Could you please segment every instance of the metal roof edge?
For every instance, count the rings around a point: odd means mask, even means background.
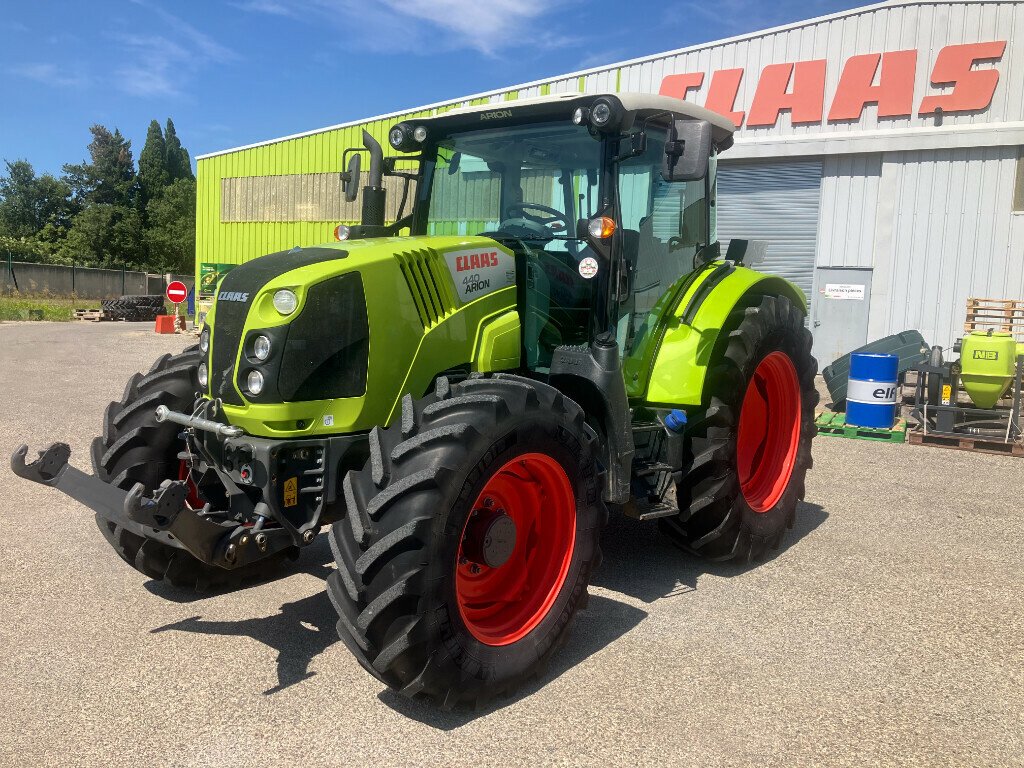
[[[431,109],[450,106],[481,98],[487,98],[513,91],[549,84],[554,81],[569,79],[605,72],[654,60],[787,31],[838,19],[850,17],[885,9],[910,6],[978,4],[999,4],[1007,0],[885,0],[885,1],[760,30],[613,63],[567,73],[469,95],[436,102],[425,105],[354,120],[227,149],[207,153],[194,157],[197,161],[337,130],[354,127],[381,120],[385,120]]]

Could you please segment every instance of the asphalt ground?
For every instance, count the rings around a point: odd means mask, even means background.
[[[334,635],[334,613],[322,587],[332,561],[324,537],[306,552],[293,573],[261,587],[197,599],[148,580],[118,559],[95,527],[91,513],[55,491],[14,478],[5,459],[23,441],[34,451],[58,439],[73,446],[72,464],[88,468],[88,448],[107,402],[120,396],[127,377],[162,353],[185,347],[188,337],[154,335],[146,325],[7,323],[0,326],[0,602],[0,765],[356,766],[667,765],[719,766],[1024,765],[1024,555],[1024,460],[928,448],[819,437],[800,520],[775,558],[752,567],[709,565],[685,556],[661,539],[655,526],[613,518],[603,538],[605,558],[572,638],[541,683],[485,711],[444,713],[395,696],[362,670]]]

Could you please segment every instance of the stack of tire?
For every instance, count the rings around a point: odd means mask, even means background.
[[[111,320],[123,320],[133,322],[154,322],[157,316],[166,313],[164,301],[164,295],[145,295],[125,296],[115,299],[103,300],[101,304],[103,310]]]

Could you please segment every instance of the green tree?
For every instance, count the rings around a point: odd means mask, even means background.
[[[36,175],[32,166],[28,161],[6,162],[7,174],[0,177],[0,234],[19,239],[33,239],[52,243],[64,238],[77,207],[71,199],[71,188],[67,183],[49,174]]]
[[[147,222],[146,240],[150,266],[160,272],[189,273],[194,271],[196,191],[195,182],[191,179],[178,179],[165,188],[161,195],[151,200],[147,206]]]
[[[147,268],[142,217],[134,207],[105,203],[92,203],[75,216],[72,226],[58,253],[63,260],[81,264],[85,263],[103,267]]]
[[[103,125],[93,125],[90,129],[93,138],[88,147],[90,162],[64,165],[65,178],[72,188],[76,198],[86,205],[101,204],[130,207],[136,205],[138,185],[130,141],[124,138],[117,129],[112,133]]]
[[[141,195],[144,205],[161,194],[163,190],[170,182],[167,161],[167,149],[160,125],[156,120],[152,120],[148,129],[146,141],[139,158],[139,171],[138,175]]]
[[[167,168],[171,181],[179,179],[194,179],[189,153],[181,144],[172,121],[169,117],[166,122],[165,137],[167,160]]]

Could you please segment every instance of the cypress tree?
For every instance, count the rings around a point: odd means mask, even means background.
[[[172,120],[168,118],[166,124],[165,136],[166,152],[166,163],[170,181],[181,179],[193,179],[194,177],[191,167],[190,157],[187,151],[181,144],[177,136]]]
[[[160,125],[156,120],[152,120],[149,126],[145,144],[139,158],[139,179],[144,205],[161,194],[163,190],[171,181],[168,169],[166,145]]]

